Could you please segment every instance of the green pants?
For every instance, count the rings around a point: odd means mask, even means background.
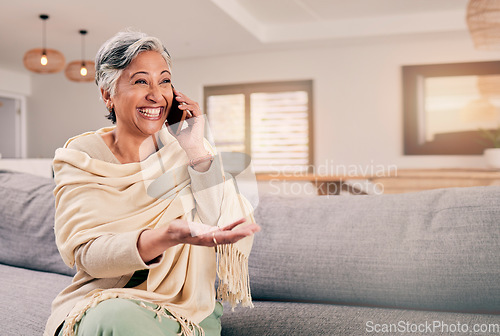
[[[84,315],[80,322],[76,324],[75,328],[77,336],[115,336],[119,335],[161,336],[177,336],[181,331],[180,324],[176,321],[166,317],[161,317],[161,322],[156,313],[140,306],[141,301],[116,298],[103,301],[95,307],[88,310]],[[216,302],[215,308],[212,314],[199,323],[200,327],[204,330],[206,336],[220,336],[221,332],[221,325],[220,320],[223,310],[221,303]],[[156,304],[146,303],[149,307],[158,308]],[[62,331],[57,335],[62,336]]]

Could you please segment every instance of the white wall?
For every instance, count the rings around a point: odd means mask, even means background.
[[[77,83],[69,81],[62,72],[55,74],[32,74],[32,82],[33,94],[28,100],[28,119],[27,123],[28,139],[28,157],[37,158],[52,158],[56,149],[63,146],[67,139],[73,136],[90,130],[94,130],[112,124],[104,117],[107,113],[103,103],[100,99],[100,94],[94,82]]]
[[[499,57],[495,52],[479,52],[474,50],[468,32],[443,35],[429,34],[423,36],[386,38],[368,41],[353,41],[321,48],[305,48],[298,50],[260,53],[248,55],[234,55],[205,59],[181,60],[174,63],[176,87],[184,90],[202,102],[202,85],[278,80],[314,79],[315,165],[350,164],[371,165],[375,164],[396,165],[401,168],[422,167],[481,167],[485,166],[482,156],[403,156],[403,126],[401,66],[405,65],[493,60]]]
[[[479,52],[474,50],[469,35],[465,32],[461,34],[430,34],[423,36],[385,38],[339,42],[321,47],[224,56],[220,57],[174,60],[173,82],[177,88],[202,103],[203,85],[210,85],[249,82],[307,79],[314,79],[315,161],[317,165],[347,164],[376,165],[397,165],[401,168],[418,167],[483,167],[484,163],[481,156],[403,156],[401,65],[465,62],[497,59],[499,54],[492,52]],[[95,129],[110,124],[103,116],[106,112],[101,101],[95,84],[70,83],[62,74],[33,76],[33,94],[28,103],[29,155],[33,157],[49,157],[69,137],[87,130]]]
[[[29,74],[22,72],[18,72],[0,68],[0,92],[6,92],[18,95],[26,96],[31,94],[31,80]]]

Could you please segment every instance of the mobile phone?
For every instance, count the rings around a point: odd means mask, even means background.
[[[166,125],[169,129],[172,134],[176,136],[179,134],[182,129],[183,124],[188,114],[188,111],[179,109],[180,103],[176,100],[175,95],[173,99],[171,108],[167,116],[166,121]]]

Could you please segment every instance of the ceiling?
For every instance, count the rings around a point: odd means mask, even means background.
[[[26,72],[21,61],[26,50],[42,46],[42,21],[38,18],[39,14],[49,14],[51,18],[47,22],[47,47],[57,49],[65,55],[67,63],[81,58],[81,38],[77,31],[87,28],[86,45],[86,59],[92,59],[102,43],[118,31],[128,28],[139,30],[158,37],[164,42],[173,57],[174,63],[176,59],[203,57],[270,50],[313,46],[349,39],[402,35],[456,32],[466,32],[465,13],[467,0],[261,0],[140,0],[105,1],[101,0],[72,1],[64,0],[18,0],[14,1],[3,1],[0,13],[0,68]]]

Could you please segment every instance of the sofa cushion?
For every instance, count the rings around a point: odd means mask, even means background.
[[[73,275],[74,271],[64,264],[55,244],[54,227],[54,206],[55,202],[53,192],[55,185],[52,179],[19,172],[0,171],[0,229],[0,263],[37,270]]]
[[[68,276],[58,274],[36,271],[4,265],[0,265],[0,296],[2,299],[0,302],[0,335],[20,335],[27,336],[42,335],[51,310],[51,304],[57,294],[71,283],[72,278]]]
[[[222,327],[222,336],[251,336],[260,335],[271,336],[336,335],[348,336],[371,335],[437,335],[446,336],[463,335],[494,335],[499,333],[498,315],[422,311],[337,305],[290,302],[272,302],[254,301],[255,309],[236,308],[234,312],[226,305],[221,319]],[[484,333],[473,332],[475,327]]]
[[[291,197],[263,196],[254,216],[263,229],[256,236],[249,262],[252,296],[257,299],[322,301],[352,304],[439,310],[478,312],[500,312],[500,306],[500,191],[500,187],[475,187],[432,190],[399,195]]]

